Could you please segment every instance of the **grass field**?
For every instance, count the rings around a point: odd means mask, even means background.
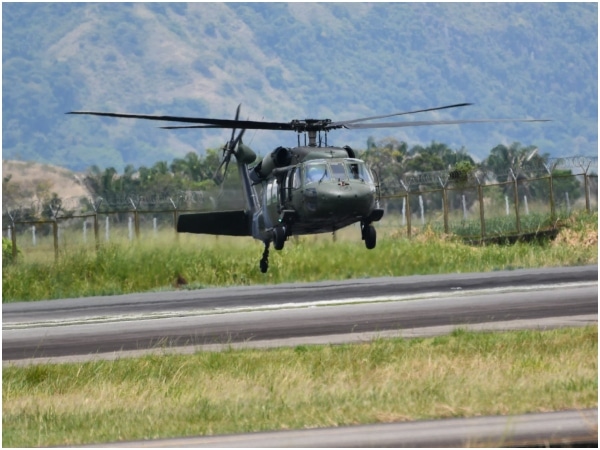
[[[58,262],[53,261],[53,251],[28,250],[20,263],[3,266],[2,281],[3,302],[119,294],[179,288],[194,289],[212,286],[223,286],[345,279],[370,277],[493,271],[520,268],[598,264],[598,214],[580,213],[567,220],[557,239],[543,242],[475,246],[466,244],[456,237],[439,234],[428,228],[416,230],[410,239],[401,233],[390,231],[382,233],[374,250],[366,250],[357,230],[351,227],[337,233],[335,241],[330,235],[308,236],[290,239],[281,253],[271,249],[269,272],[263,275],[257,266],[263,250],[262,243],[249,238],[182,235],[175,239],[171,230],[155,236],[130,243],[125,237],[100,246],[97,252],[93,245],[62,248]]]
[[[2,417],[2,443],[5,447],[58,446],[179,436],[336,426],[424,419],[522,413],[596,407],[598,395],[598,326],[572,329],[494,333],[477,333],[458,330],[448,336],[425,339],[391,339],[356,345],[303,346],[268,350],[230,350],[222,352],[202,352],[189,356],[169,355],[84,363],[3,368]]]

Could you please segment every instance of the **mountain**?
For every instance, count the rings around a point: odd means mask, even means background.
[[[595,155],[598,147],[598,9],[597,3],[4,3],[2,7],[3,113],[3,158],[51,163],[82,171],[92,165],[122,169],[126,164],[147,165],[185,155],[188,151],[221,147],[230,133],[216,130],[159,130],[160,122],[65,115],[68,111],[83,110],[225,118],[233,118],[236,106],[242,102],[242,119],[277,121],[311,118],[349,119],[472,101],[473,106],[410,116],[406,120],[490,118],[550,118],[550,123],[479,124],[331,132],[329,142],[364,149],[370,136],[377,140],[390,136],[413,145],[438,141],[483,159],[498,143],[532,145],[553,156]],[[248,131],[244,139],[263,156],[278,145],[295,146],[297,138],[288,132]]]

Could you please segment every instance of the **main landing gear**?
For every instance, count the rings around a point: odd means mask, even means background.
[[[282,250],[287,239],[287,230],[284,225],[280,225],[273,228],[272,235],[272,239],[274,246],[275,250]],[[260,261],[260,269],[262,273],[266,273],[268,269],[268,263],[269,249],[271,241],[264,241],[265,248],[262,257]]]
[[[269,251],[270,241],[266,241],[265,243],[264,241],[265,248],[262,257],[260,261],[260,269],[262,273],[266,273],[268,269],[268,261]]]

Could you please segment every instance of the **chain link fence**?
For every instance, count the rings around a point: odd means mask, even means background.
[[[597,158],[554,158],[543,165],[525,164],[517,169],[510,168],[502,172],[494,172],[478,169],[468,174],[463,174],[452,170],[412,174],[404,174],[396,179],[383,180],[381,184],[382,202],[388,217],[396,217],[396,226],[410,236],[415,231],[428,226],[445,233],[452,233],[467,238],[484,240],[488,238],[519,235],[554,228],[557,220],[568,216],[576,210],[597,211],[598,203]]]
[[[513,237],[555,229],[558,220],[569,216],[576,211],[598,211],[598,191],[597,158],[556,158],[541,166],[524,165],[519,168],[494,173],[479,169],[465,175],[450,170],[424,173],[404,174],[395,179],[380,180],[381,205],[386,211],[378,227],[395,235],[409,237],[429,226],[437,231],[479,241],[499,237]],[[175,232],[178,215],[183,213],[244,208],[244,202],[240,190],[225,189],[218,192],[184,191],[154,196],[146,196],[122,194],[95,198],[66,199],[43,208],[41,202],[17,206],[5,205],[3,217],[3,236],[12,240],[14,258],[19,250],[22,255],[53,255],[57,260],[62,249],[80,247],[92,249],[107,241],[151,239],[168,230]]]

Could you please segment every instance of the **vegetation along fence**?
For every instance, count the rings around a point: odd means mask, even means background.
[[[380,181],[381,203],[387,213],[377,227],[383,232],[392,232],[394,236],[411,236],[426,227],[445,233],[457,235],[469,240],[483,241],[500,237],[513,238],[555,230],[560,219],[566,218],[576,211],[598,211],[598,191],[597,158],[560,158],[546,162],[542,167],[522,167],[494,173],[480,169],[465,172],[453,170],[422,173],[406,173],[396,178],[387,178]],[[3,218],[3,236],[12,240],[13,255],[54,251],[54,256],[57,260],[61,249],[78,246],[98,247],[104,242],[120,239],[132,241],[154,237],[164,230],[174,230],[180,213],[239,208],[243,207],[241,193],[235,190],[183,191],[151,198],[123,195],[118,198],[76,199],[60,200],[43,211],[36,204],[25,207],[5,207]]]

